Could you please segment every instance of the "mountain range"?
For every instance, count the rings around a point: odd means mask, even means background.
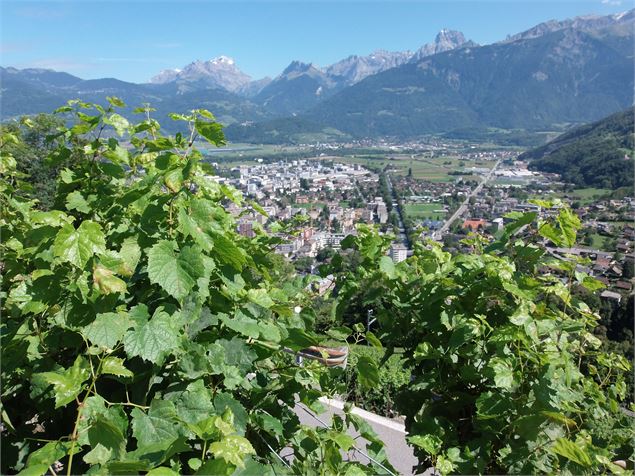
[[[84,80],[66,73],[37,69],[0,68],[3,117],[50,111],[72,97],[101,103],[107,95],[119,96],[132,106],[151,102],[160,116],[201,106],[212,110],[219,120],[229,126],[227,132],[229,139],[252,142],[292,142],[312,137],[340,139],[383,136],[409,138],[430,134],[444,134],[456,137],[479,137],[496,132],[505,134],[522,129],[537,132],[561,128],[568,124],[592,121],[633,104],[633,49],[635,10],[616,15],[579,17],[562,21],[549,21],[490,45],[477,45],[458,31],[442,30],[433,41],[415,51],[391,52],[380,50],[365,56],[350,56],[325,68],[295,60],[275,78],[254,79],[240,70],[232,58],[221,56],[208,61],[195,61],[179,69],[161,71],[147,84],[130,83],[111,78]]]

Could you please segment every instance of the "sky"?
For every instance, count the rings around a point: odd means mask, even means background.
[[[207,60],[222,55],[233,57],[240,69],[256,79],[266,76],[275,77],[294,59],[325,66],[353,54],[366,55],[379,48],[393,51],[414,50],[431,41],[442,28],[462,31],[467,38],[482,44],[491,43],[550,19],[562,19],[585,14],[613,14],[633,8],[633,0],[527,0],[363,1],[274,1],[270,0],[225,2],[210,0],[184,1],[122,0],[100,1],[87,0],[77,1],[51,0],[38,2],[26,0],[0,0],[0,65],[20,68],[35,67],[65,71],[85,79],[111,77],[133,82],[145,82],[164,68],[179,68],[195,60]]]

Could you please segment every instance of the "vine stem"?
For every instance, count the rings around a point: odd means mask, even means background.
[[[205,457],[207,449],[207,440],[204,440],[203,447],[201,455],[201,460],[203,464],[205,461]]]
[[[72,476],[72,466],[74,454],[75,445],[78,438],[78,428],[81,417],[85,403],[87,399],[90,395],[94,388],[96,383],[97,375],[99,375],[101,368],[102,362],[100,361],[97,371],[96,375],[93,373],[93,378],[90,386],[83,399],[81,403],[78,404],[78,408],[77,415],[74,426],[73,431],[71,435],[71,445],[68,464],[67,476]],[[91,373],[92,371],[92,361],[91,363]]]

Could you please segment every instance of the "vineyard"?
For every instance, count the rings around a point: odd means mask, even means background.
[[[344,418],[335,417],[329,429],[304,427],[293,410],[298,401],[317,412],[321,396],[355,395],[358,400],[372,394],[376,409],[387,393],[381,391],[380,371],[399,348],[399,364],[408,372],[390,387],[390,403],[396,414],[405,416],[409,442],[415,449],[421,471],[433,466],[442,474],[626,474],[633,464],[633,419],[624,412],[629,400],[626,379],[632,365],[621,355],[605,352],[593,331],[601,318],[572,291],[574,285],[596,292],[603,284],[578,270],[581,259],[557,260],[546,252],[543,242],[572,248],[580,223],[576,215],[557,203],[535,201],[551,218],[539,219],[536,213],[512,213],[496,242],[470,235],[471,254],[451,255],[435,243],[416,243],[413,257],[397,265],[386,255],[391,239],[364,225],[342,243],[344,249],[319,270],[334,277],[331,330],[315,332],[320,313],[310,277],[289,276],[273,249],[279,239],[258,229],[254,238],[242,237],[225,205],[230,202],[265,215],[263,208],[214,179],[214,171],[194,145],[202,139],[217,147],[225,144],[222,127],[206,109],[170,117],[181,123],[183,132],[167,137],[147,106],[134,111],[141,119],[133,124],[120,113],[125,104],[111,97],[107,108],[74,100],[58,110],[48,133],[33,138],[37,125],[30,119],[2,127],[0,168],[2,303],[2,474],[42,475],[101,474],[341,475],[383,474],[392,469],[381,442],[366,422],[345,408]],[[353,338],[378,350],[359,354],[349,369],[327,368],[309,360],[298,367],[292,353],[334,337],[344,344]],[[359,442],[347,432],[352,427],[369,443],[364,450],[374,458],[368,466],[346,458]],[[378,319],[371,333],[361,325],[370,310]],[[41,166],[53,176],[54,187],[43,187]],[[28,164],[22,163],[27,148],[42,151]],[[357,255],[354,267],[344,253]]]

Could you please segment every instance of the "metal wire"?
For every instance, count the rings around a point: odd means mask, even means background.
[[[270,450],[287,468],[292,469],[290,465],[275,451],[261,435],[257,432],[254,433],[265,443],[265,444]]]
[[[357,447],[353,446],[354,450],[358,452],[372,462],[376,464],[386,471],[392,476],[399,476],[393,472],[381,463]],[[330,427],[326,423],[317,416],[302,404],[298,402],[297,405],[301,408],[308,414],[320,423],[323,427],[328,429]]]

